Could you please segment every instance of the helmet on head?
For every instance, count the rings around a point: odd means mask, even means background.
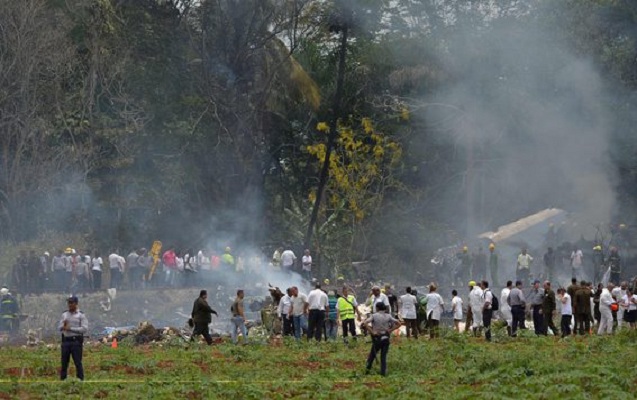
[[[337,280],[340,281],[344,281],[345,277],[344,279],[344,276],[340,275],[341,276],[338,276]]]
[[[3,286],[0,290],[0,295],[2,295],[3,296],[8,294],[9,293],[9,289],[5,286]]]
[[[468,247],[466,246],[464,246],[462,250],[464,251],[462,252],[468,252]]]
[[[330,280],[326,278],[326,280],[325,278],[323,282],[325,285],[329,285],[330,284]]]
[[[472,280],[472,282],[471,280],[468,284],[468,286],[476,286],[476,282]]]
[[[229,253],[230,251],[231,253],[231,249],[229,246],[225,248],[225,252]]]
[[[489,249],[491,250],[495,249],[495,245],[494,243],[490,243],[489,245]]]

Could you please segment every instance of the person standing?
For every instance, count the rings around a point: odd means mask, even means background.
[[[283,336],[289,336],[293,335],[292,319],[288,318],[290,311],[292,303],[291,294],[291,288],[287,288],[286,293],[281,299],[277,308],[279,318],[281,318],[283,327]]]
[[[367,359],[366,368],[366,373],[369,373],[377,354],[380,352],[380,374],[386,377],[387,369],[386,358],[389,350],[390,342],[390,336],[391,332],[400,326],[400,322],[387,313],[387,306],[381,302],[376,304],[376,312],[366,319],[363,323],[363,327],[371,334],[372,340],[372,346]]]
[[[309,249],[305,249],[304,254],[302,257],[302,269],[305,276],[308,281],[312,281],[312,257]]]
[[[463,318],[463,303],[462,299],[458,295],[457,290],[453,289],[452,292],[452,299],[451,303],[452,307],[452,311],[454,322],[454,330],[459,333],[460,331],[460,323]]]
[[[232,326],[231,336],[233,344],[238,344],[237,332],[240,331],[243,337],[243,343],[247,344],[248,342],[246,324],[245,326],[246,319],[244,309],[244,291],[240,289],[237,292],[237,296],[233,303],[231,307],[231,311],[233,316],[231,321],[233,325]]]
[[[544,295],[544,289],[540,287],[540,280],[535,280],[529,296],[529,302],[532,308],[532,314],[533,318],[534,330],[536,335],[544,335],[543,327],[544,329],[544,317],[542,313],[542,307]]]
[[[309,313],[308,322],[308,332],[307,339],[310,340],[313,336],[319,343],[321,340],[322,332],[324,325],[326,311],[329,312],[328,296],[321,288],[320,283],[317,283],[314,290],[310,291],[307,300]]]
[[[569,336],[571,332],[570,326],[572,318],[572,305],[571,298],[564,288],[558,288],[558,298],[561,304],[561,322],[562,338]]]
[[[481,287],[483,291],[484,304],[482,309],[483,319],[483,324],[485,331],[485,337],[486,341],[491,342],[491,324],[493,309],[492,311],[493,298],[493,294],[489,288],[489,283],[484,279],[481,283]]]
[[[338,326],[338,318],[337,303],[338,299],[335,290],[330,290],[328,293],[328,310],[329,310],[326,314],[325,324],[326,340],[330,339],[334,340],[337,338]]]
[[[83,341],[84,335],[88,333],[88,320],[84,313],[79,310],[78,305],[78,297],[72,296],[67,299],[68,311],[64,312],[58,324],[58,329],[61,333],[61,364],[60,379],[64,381],[67,377],[68,368],[70,360],[72,357],[76,370],[77,379],[84,380],[84,373],[82,361],[83,351]]]
[[[498,255],[496,251],[496,247],[494,243],[489,243],[489,250],[490,254],[489,259],[489,263],[491,278],[492,284],[493,282],[494,287],[499,287],[498,272],[498,265],[499,259]]]
[[[612,297],[611,292],[614,287],[613,283],[609,283],[607,287],[603,288],[600,297],[600,308],[601,318],[597,334],[599,335],[608,334],[612,334],[613,326],[613,320],[611,308],[612,304],[616,302]]]
[[[3,286],[0,290],[0,331],[4,331],[12,333],[18,333],[19,323],[19,306],[16,298],[12,295],[7,287]]]
[[[526,248],[523,248],[517,259],[517,280],[524,282],[528,282],[530,274],[530,267],[533,260],[533,257],[528,254]]]
[[[432,283],[429,287],[429,291],[430,291],[427,295],[427,315],[430,337],[432,339],[438,336],[439,324],[442,313],[444,309],[444,301],[440,295],[437,291],[436,285]]]
[[[629,324],[629,329],[635,330],[637,318],[637,295],[634,294],[634,290],[628,287],[625,294],[622,299],[623,306],[625,310],[624,320]]]
[[[406,326],[406,335],[408,338],[412,336],[416,339],[418,339],[417,309],[418,302],[416,298],[412,293],[411,287],[406,287],[406,293],[399,298],[400,314],[405,322]]]
[[[542,305],[542,311],[544,323],[543,326],[543,334],[546,335],[548,334],[549,327],[556,337],[559,333],[559,332],[553,321],[553,315],[556,310],[556,299],[555,294],[551,287],[551,283],[548,281],[544,281],[544,293]]]
[[[102,283],[102,271],[103,261],[98,252],[94,250],[93,256],[91,260],[91,270],[93,286],[93,290],[100,290]]]
[[[566,290],[569,295],[571,299],[572,310],[573,316],[573,335],[576,335],[579,324],[578,323],[578,315],[576,306],[575,302],[576,294],[580,287],[577,283],[577,279],[572,277],[571,283]]]
[[[308,297],[303,293],[299,293],[298,287],[294,286],[292,288],[292,303],[288,317],[293,320],[294,334],[296,341],[300,340],[302,331],[307,330],[308,326],[307,316],[308,314]]]
[[[575,299],[574,310],[577,314],[576,320],[577,322],[577,329],[580,335],[589,334],[590,330],[591,299],[592,295],[591,291],[585,281],[581,281],[579,288],[575,294]],[[612,327],[612,316],[611,318],[611,329]]]
[[[359,322],[362,318],[358,309],[358,305],[355,296],[349,294],[349,289],[345,286],[342,290],[342,295],[337,302],[338,316],[341,321],[343,333],[343,339],[346,344],[348,340],[347,337],[349,332],[353,339],[356,339],[356,332],[354,316],[357,315]]]
[[[393,290],[390,284],[386,284],[384,288],[384,293],[387,297],[389,304],[390,315],[392,315],[392,317],[397,318],[398,310],[398,298],[395,294],[394,296]]]
[[[281,264],[283,271],[290,273],[293,270],[295,262],[296,262],[297,258],[293,251],[289,249],[287,249],[281,253]]]
[[[511,336],[515,337],[518,329],[526,329],[524,324],[525,320],[525,316],[526,300],[522,290],[523,285],[521,281],[517,280],[513,289],[511,289],[510,293],[507,299],[507,304],[511,307],[512,317],[512,321]]]
[[[372,313],[377,312],[377,305],[381,303],[385,304],[386,310],[391,315],[391,309],[388,297],[382,292],[379,286],[372,286],[371,294],[367,301],[366,305],[370,307]]]
[[[211,322],[211,314],[218,316],[217,312],[210,307],[207,301],[207,290],[201,290],[199,297],[195,300],[191,314],[192,319],[194,323],[194,329],[190,340],[194,342],[195,336],[202,335],[209,346],[213,343],[212,338],[209,332],[209,325]]]
[[[472,331],[474,336],[478,336],[479,332],[483,325],[483,321],[482,314],[484,304],[483,291],[479,285],[474,281],[470,281],[468,286],[472,287],[471,291],[469,295],[469,305],[471,309],[473,321],[472,327]]]
[[[119,256],[115,251],[108,256],[110,272],[110,287],[112,288],[119,289],[125,268],[126,262],[122,256]]]
[[[512,281],[508,280],[506,287],[502,289],[500,296],[500,312],[503,319],[507,324],[507,332],[508,336],[512,336],[512,313],[511,308],[508,303],[507,300],[512,289],[513,285]]]
[[[474,258],[474,266],[473,277],[475,278],[482,279],[486,280],[487,270],[487,258],[483,248],[479,246],[477,253]]]
[[[604,257],[602,247],[600,243],[596,243],[593,249],[592,261],[593,265],[593,270],[594,282],[598,283],[601,282],[603,276],[605,271],[603,271],[604,261]]]

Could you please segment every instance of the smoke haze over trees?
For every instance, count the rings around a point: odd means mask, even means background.
[[[321,146],[328,140],[324,125],[334,114],[339,34],[333,28],[346,18],[353,28],[348,41],[340,125],[343,135],[337,142],[312,246],[332,267],[370,258],[414,267],[436,248],[548,207],[558,207],[583,215],[592,223],[633,222],[637,195],[637,4],[629,0],[482,0],[335,1],[301,0],[0,0],[0,240],[10,243],[27,243],[52,234],[78,234],[97,247],[139,248],[159,239],[189,247],[210,243],[211,237],[262,246],[302,244],[318,185]]]

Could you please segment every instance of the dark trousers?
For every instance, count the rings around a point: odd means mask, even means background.
[[[100,290],[101,288],[102,276],[102,272],[100,271],[94,270],[90,272],[92,272],[93,280],[93,289],[96,290]]]
[[[129,279],[130,287],[133,289],[137,289],[142,288],[143,283],[143,279],[144,269],[140,267],[129,268]]]
[[[579,330],[579,334],[582,335],[588,335],[590,331],[590,319],[588,314],[586,312],[585,314],[579,313],[577,316],[576,322],[577,324],[575,330]]]
[[[570,325],[572,316],[570,315],[562,315],[561,320],[562,337],[569,336],[571,333]]]
[[[433,339],[437,337],[439,333],[439,320],[435,320],[435,319],[430,318],[428,319],[428,323],[427,325],[429,330],[430,338]]]
[[[556,336],[560,333],[558,329],[555,325],[553,319],[553,315],[552,311],[544,310],[543,311],[543,320],[544,318],[543,333],[544,335],[548,335],[548,329],[550,328],[554,335]]]
[[[66,271],[64,270],[55,270],[53,273],[53,281],[55,290],[60,291],[64,291],[65,289],[65,285]]]
[[[61,346],[61,364],[60,379],[64,381],[67,377],[67,373],[69,365],[70,359],[72,357],[76,370],[77,379],[84,380],[84,374],[82,361],[83,347],[83,339],[79,337],[72,340],[63,338]]]
[[[485,330],[485,338],[487,341],[491,341],[491,327],[492,315],[493,311],[490,309],[483,309],[483,313],[482,317],[483,321],[483,325]]]
[[[343,319],[342,322],[343,338],[347,338],[348,334],[348,330],[351,336],[355,338],[356,336],[355,321],[352,317],[351,319]]]
[[[541,305],[533,305],[532,307],[533,311],[532,312],[533,316],[534,330],[536,335],[540,335],[543,334],[544,322],[544,317],[540,312],[542,309]]]
[[[121,283],[122,275],[121,271],[117,268],[111,268],[110,271],[110,288],[114,288],[119,289],[120,283]]]
[[[386,376],[386,361],[387,355],[389,348],[390,343],[389,334],[388,335],[378,336],[372,336],[372,345],[367,361],[367,370],[370,370],[378,352],[380,352],[380,359],[381,367],[380,371],[381,375]]]
[[[419,331],[418,326],[417,319],[404,319],[404,320],[406,324],[406,336],[409,337],[413,335],[413,337],[417,339]]]
[[[307,338],[308,340],[313,337],[318,341],[321,341],[321,338],[323,331],[325,316],[325,311],[315,309],[309,310],[308,325],[308,331]]]
[[[202,335],[206,341],[208,345],[212,345],[212,338],[209,332],[209,330],[208,323],[203,322],[201,323],[195,322],[193,333],[191,337],[191,341],[194,341],[195,337],[199,335]]]
[[[524,326],[525,318],[525,311],[523,306],[519,305],[515,305],[511,307],[512,317],[512,336],[515,336],[518,329],[525,329],[525,324]]]
[[[286,336],[292,336],[293,334],[293,321],[290,317],[289,319],[287,314],[282,314],[283,328],[283,335]]]

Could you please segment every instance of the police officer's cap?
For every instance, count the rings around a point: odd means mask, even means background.
[[[78,297],[76,296],[71,296],[67,298],[67,303],[76,303],[77,305],[78,301]]]

